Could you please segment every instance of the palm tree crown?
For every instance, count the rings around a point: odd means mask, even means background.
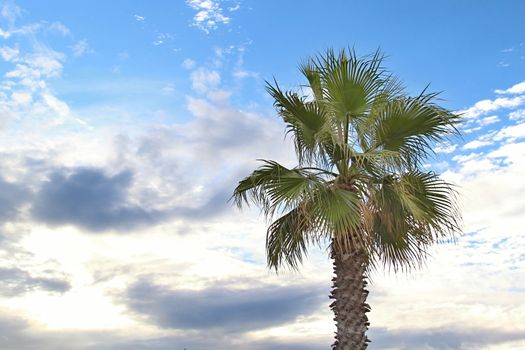
[[[423,163],[432,152],[432,145],[456,134],[459,117],[436,104],[437,94],[424,91],[415,97],[407,96],[400,82],[382,66],[383,56],[380,52],[364,57],[358,57],[353,50],[329,51],[310,59],[299,67],[311,92],[309,97],[294,91],[283,91],[277,82],[267,84],[267,90],[274,99],[276,108],[294,142],[299,165],[291,169],[270,160],[262,160],[263,164],[240,182],[234,191],[233,198],[238,206],[252,202],[262,209],[272,223],[268,226],[266,242],[268,265],[276,269],[285,264],[296,269],[302,260],[310,243],[331,242],[332,257],[356,254],[363,257],[364,279],[370,268],[380,262],[395,269],[417,267],[424,261],[428,246],[459,231],[459,215],[452,186],[438,177],[434,172],[424,170]]]

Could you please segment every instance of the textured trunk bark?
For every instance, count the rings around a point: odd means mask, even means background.
[[[334,313],[337,330],[332,350],[359,350],[366,349],[369,341],[366,335],[369,324],[366,313],[370,311],[370,307],[366,302],[368,292],[365,288],[367,284],[365,273],[367,266],[367,258],[363,251],[357,251],[344,254],[337,253],[332,249],[333,267],[335,276],[332,280],[334,284],[330,298],[335,300],[330,306]]]

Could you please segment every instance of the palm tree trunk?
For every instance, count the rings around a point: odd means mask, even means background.
[[[359,350],[366,349],[369,341],[366,335],[369,324],[366,313],[370,311],[370,307],[366,302],[368,292],[365,288],[367,284],[365,272],[367,267],[367,255],[362,251],[358,251],[342,254],[332,249],[333,267],[335,275],[333,279],[333,288],[330,298],[335,300],[330,306],[335,315],[334,319],[337,329],[334,343],[331,348],[334,350]]]

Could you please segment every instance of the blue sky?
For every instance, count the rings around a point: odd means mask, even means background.
[[[426,268],[409,275],[377,271],[370,290],[372,349],[519,349],[525,347],[525,233],[523,229],[525,158],[525,36],[522,20],[525,4],[517,1],[367,1],[315,1],[183,0],[170,2],[122,1],[0,1],[0,262],[0,349],[205,349],[327,349],[334,331],[328,297],[332,267],[325,251],[313,248],[301,272],[269,273],[265,266],[264,245],[265,222],[256,210],[239,211],[226,202],[236,183],[254,167],[259,157],[294,165],[295,157],[263,83],[275,77],[283,87],[294,89],[304,83],[296,67],[305,59],[328,48],[354,47],[358,54],[368,54],[379,48],[388,56],[385,65],[403,80],[409,94],[417,94],[429,84],[432,91],[442,91],[442,105],[463,115],[462,138],[435,146],[436,156],[425,164],[458,185],[466,234],[453,243],[435,247]]]

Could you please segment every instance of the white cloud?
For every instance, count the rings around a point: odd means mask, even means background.
[[[123,51],[123,52],[118,53],[117,58],[118,56],[118,59],[123,61],[129,59],[129,53],[127,51]]]
[[[500,120],[498,116],[494,115],[495,116],[489,116],[484,118],[480,120],[480,124],[481,126],[485,126],[499,122]]]
[[[0,15],[12,24],[17,18],[21,16],[23,10],[12,1],[6,1],[2,3],[2,7],[0,10]]]
[[[51,31],[55,31],[64,36],[71,36],[71,32],[69,28],[62,23],[60,22],[54,22],[50,24],[47,29]]]
[[[154,46],[158,46],[164,44],[169,41],[173,41],[174,37],[172,34],[166,33],[159,33],[156,35],[156,39],[152,42]]]
[[[510,120],[518,120],[525,119],[525,109],[521,109],[514,111],[508,114]]]
[[[25,92],[13,92],[11,96],[12,100],[15,105],[25,105],[31,102],[32,98],[32,97],[31,93]]]
[[[203,31],[208,34],[212,30],[218,29],[218,25],[224,24],[228,24],[230,22],[230,18],[222,14],[223,10],[219,4],[216,0],[186,0],[186,4],[193,9],[197,11],[193,19],[193,23],[192,24]]]
[[[45,45],[39,39],[37,35],[31,38],[33,51],[23,52],[19,46],[9,47],[5,46],[0,49],[0,54],[5,61],[11,64],[7,68],[1,85],[6,87],[10,93],[0,94],[1,118],[3,123],[7,117],[16,119],[18,124],[31,123],[28,121],[38,122],[43,126],[61,125],[70,114],[69,105],[58,98],[48,85],[48,79],[59,77],[62,73],[65,57],[63,53],[56,51]],[[56,22],[50,26],[46,24],[46,28],[65,32],[65,26],[61,26]],[[13,28],[10,33],[20,33],[24,31],[22,26],[22,30]],[[40,25],[30,25],[25,28],[40,28]],[[12,11],[10,13],[17,13]]]
[[[75,43],[71,48],[74,56],[76,57],[80,57],[87,53],[92,53],[94,52],[90,47],[86,39],[82,39]]]
[[[69,106],[64,102],[59,99],[55,96],[49,93],[42,93],[42,98],[45,104],[60,117],[62,118],[68,116],[70,112]]]
[[[17,46],[13,47],[9,47],[5,46],[0,48],[0,54],[5,61],[10,61],[15,62],[18,60],[20,52],[18,47]]]
[[[463,149],[470,150],[471,150],[487,146],[493,144],[493,142],[489,141],[476,140],[469,142],[463,146]]]
[[[134,19],[138,22],[143,22],[145,21],[145,17],[140,15],[135,14],[134,17]]]
[[[34,24],[27,25],[20,27],[17,28],[13,27],[12,29],[6,30],[2,30],[0,27],[0,36],[4,38],[5,39],[7,39],[14,35],[21,35],[21,36],[33,34],[37,33],[38,31],[42,29],[42,24],[40,23],[32,23]]]
[[[505,108],[509,109],[511,108],[515,108],[525,103],[525,96],[517,96],[512,98],[504,97],[500,97],[493,100],[487,99],[476,102],[473,106],[467,109],[459,111],[458,113],[462,113],[465,118],[474,118],[487,113],[490,112]]]
[[[195,66],[196,62],[194,60],[187,58],[182,63],[182,67],[185,69],[191,69]]]
[[[521,82],[521,83],[516,84],[509,88],[505,90],[498,89],[494,91],[496,92],[494,93],[501,94],[518,94],[525,93],[525,82]]]
[[[453,152],[456,150],[457,146],[456,144],[444,143],[446,144],[439,145],[433,149],[437,153],[443,153],[448,154]]]
[[[171,83],[167,83],[161,90],[162,94],[165,95],[170,95],[174,93],[175,91],[174,85]]]
[[[500,130],[495,137],[496,140],[500,140],[507,139],[513,140],[525,137],[525,123],[521,123],[516,125],[508,126]]]
[[[238,79],[242,79],[250,77],[253,78],[257,78],[259,77],[258,73],[252,71],[241,69],[237,69],[233,71],[233,76]]]
[[[191,73],[190,77],[193,89],[198,92],[203,93],[208,91],[217,87],[221,80],[220,74],[214,70],[210,70],[203,68],[199,68]]]
[[[62,63],[65,58],[64,54],[42,46],[38,51],[28,56],[25,61],[33,70],[36,74],[36,76],[51,77],[56,77],[60,75],[62,71],[63,67]]]

